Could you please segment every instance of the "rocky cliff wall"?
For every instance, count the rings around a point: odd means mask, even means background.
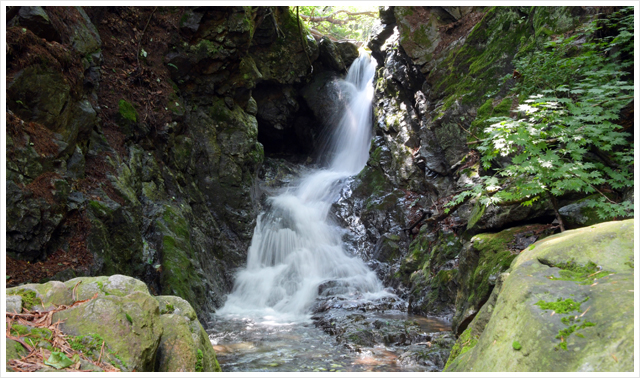
[[[452,208],[450,213],[444,213],[444,206],[452,197],[478,181],[478,176],[489,174],[480,167],[478,154],[471,147],[492,116],[513,116],[519,100],[510,90],[515,85],[514,59],[540,49],[546,41],[560,35],[570,35],[594,19],[598,13],[610,13],[610,9],[585,7],[404,7],[380,7],[381,22],[368,45],[378,62],[375,101],[375,133],[367,166],[353,181],[336,207],[341,223],[351,229],[346,238],[352,250],[367,259],[383,280],[408,301],[410,312],[440,316],[453,321],[453,331],[460,334],[487,300],[497,277],[526,246],[556,231],[553,208],[549,202],[542,201],[528,207],[517,204],[485,207],[472,200]],[[579,197],[566,196],[560,199],[560,206],[566,215]],[[582,223],[573,223],[572,228],[589,224],[585,216]]]
[[[129,275],[143,280],[154,294],[178,295],[187,300],[204,321],[231,289],[234,270],[244,264],[260,203],[260,194],[254,185],[265,155],[285,154],[305,161],[319,141],[323,124],[309,108],[316,105],[317,92],[302,90],[308,85],[327,86],[354,59],[355,47],[314,40],[287,7],[24,7],[10,8],[7,36],[7,264],[8,286],[53,279],[66,280],[81,275]]]

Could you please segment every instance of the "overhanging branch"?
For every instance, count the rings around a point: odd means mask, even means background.
[[[377,17],[376,12],[350,12],[346,10],[339,10],[327,16],[312,16],[300,15],[300,17],[306,21],[317,23],[324,22],[329,22],[334,24],[343,25],[352,20],[355,19],[353,16],[358,16],[363,15],[373,17]],[[335,18],[338,14],[345,13],[349,18],[345,20]]]

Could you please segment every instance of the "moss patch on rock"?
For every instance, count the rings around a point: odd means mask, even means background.
[[[488,301],[469,325],[471,332],[479,335],[477,344],[462,356],[458,356],[448,363],[446,371],[632,371],[634,366],[633,343],[633,274],[625,264],[633,254],[633,219],[619,222],[609,222],[557,234],[536,242],[534,248],[527,248],[515,259],[508,271],[502,274]],[[612,272],[589,285],[581,284],[581,280],[551,280],[561,264],[583,274],[594,269],[589,262],[593,262],[603,271]],[[512,344],[515,339],[521,344],[521,350],[515,350]]]
[[[119,114],[122,118],[133,122],[137,122],[137,112],[136,110],[131,103],[123,99],[121,99],[118,104],[119,108]]]
[[[79,277],[65,282],[51,281],[45,284],[33,284],[12,288],[13,291],[34,293],[36,298],[41,304],[33,307],[50,310],[57,309],[52,315],[52,323],[60,322],[60,330],[73,350],[83,356],[81,369],[100,370],[96,361],[100,360],[124,371],[194,371],[199,360],[201,371],[221,371],[214,350],[192,306],[184,299],[173,296],[152,297],[143,282],[127,276],[116,275],[108,277]],[[9,328],[10,336],[19,338],[28,345],[59,353],[51,329],[14,323]],[[21,344],[8,339],[6,344],[12,348],[6,352],[9,360],[27,354]],[[158,364],[159,356],[167,357],[162,361],[174,361],[167,364]],[[164,309],[165,315],[160,315],[160,306]],[[174,348],[183,344],[186,348]],[[169,344],[162,341],[171,340]],[[84,302],[73,305],[77,301]],[[189,363],[181,365],[185,360]]]
[[[410,311],[423,314],[436,314],[448,310],[455,297],[457,285],[454,279],[458,274],[458,269],[453,267],[453,261],[458,255],[462,248],[462,241],[453,233],[440,232],[428,234],[425,227],[412,242],[409,247],[409,254],[401,262],[400,269],[395,273],[395,278],[400,280],[405,285],[410,287],[411,292]]]

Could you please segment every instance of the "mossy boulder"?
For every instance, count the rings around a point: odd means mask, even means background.
[[[458,338],[457,348],[461,349],[459,353],[452,353],[445,371],[578,371],[582,372],[633,371],[634,367],[634,292],[634,241],[634,220],[603,223],[550,236],[533,244],[522,252],[513,262],[511,268],[500,276],[489,299],[469,326],[467,336]]]
[[[221,371],[207,334],[197,318],[195,312],[188,302],[179,297],[171,296],[157,296],[160,307],[160,319],[164,328],[160,342],[156,364],[156,371]]]
[[[485,233],[476,235],[465,245],[460,254],[458,274],[455,280],[460,284],[456,297],[456,311],[452,321],[452,329],[458,335],[464,331],[466,327],[487,300],[500,274],[508,269],[514,259],[523,249],[551,232],[549,228],[542,225],[529,225],[510,228],[497,233]]]
[[[198,361],[202,371],[220,371],[214,351],[192,307],[183,299],[171,296],[153,297],[143,282],[128,276],[115,275],[95,277],[80,277],[65,282],[51,281],[44,284],[31,284],[7,289],[7,295],[19,295],[25,308],[42,311],[52,310],[62,305],[71,307],[53,313],[51,322],[61,321],[60,330],[67,335],[72,348],[95,360],[101,355],[102,360],[124,371],[195,371]],[[46,341],[46,335],[36,340],[39,334],[49,330],[37,328],[30,329],[15,329],[18,334],[30,335],[34,342]],[[7,354],[8,359],[23,355],[18,343],[11,344],[11,349]],[[87,300],[81,304],[72,306],[75,302]],[[52,348],[44,343],[43,348]]]

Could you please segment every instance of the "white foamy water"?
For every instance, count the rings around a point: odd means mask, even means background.
[[[217,311],[218,315],[240,316],[280,322],[308,320],[310,308],[318,294],[359,295],[366,299],[391,295],[386,292],[374,273],[357,257],[348,256],[343,249],[340,229],[329,220],[329,213],[332,203],[338,199],[340,190],[345,179],[358,173],[366,164],[371,139],[373,80],[375,69],[375,62],[362,52],[360,57],[353,63],[345,80],[339,83],[345,106],[335,127],[328,148],[324,153],[330,157],[327,167],[307,174],[282,194],[269,199],[270,209],[259,215],[249,251],[246,268],[238,272],[232,293],[228,297],[224,307]]]

